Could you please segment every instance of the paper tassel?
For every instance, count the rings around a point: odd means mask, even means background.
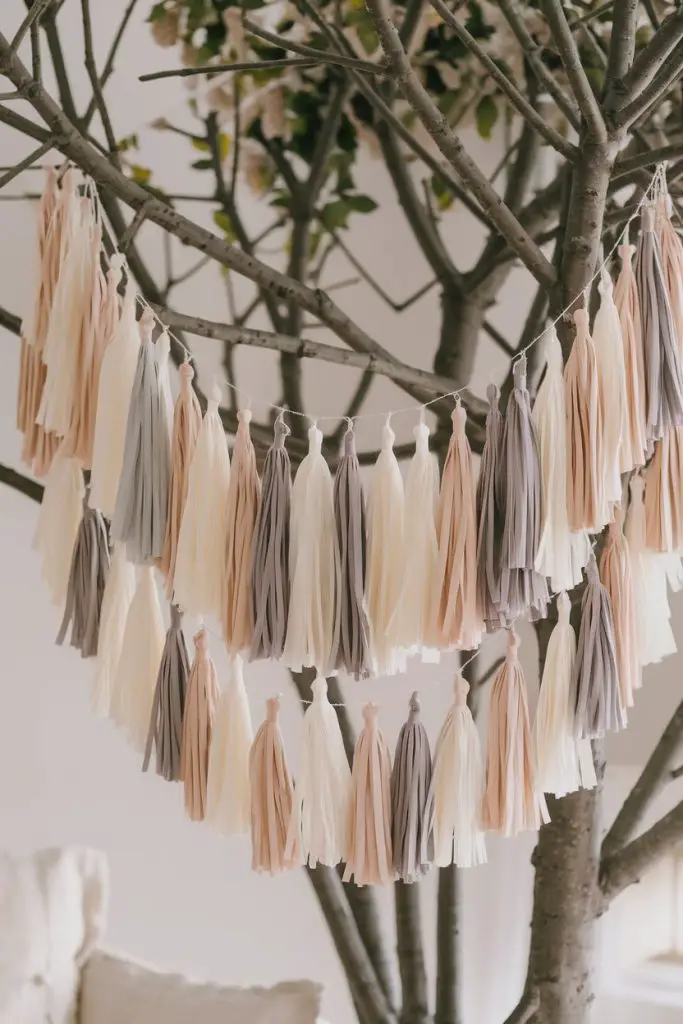
[[[489,407],[486,418],[486,433],[476,494],[476,516],[478,525],[477,546],[477,608],[488,632],[494,632],[505,622],[500,610],[500,538],[502,530],[501,516],[496,501],[496,482],[503,430],[503,420],[498,406],[499,398],[498,388],[492,383],[486,388]]]
[[[667,570],[670,565],[670,556],[646,550],[646,537],[644,495],[644,481],[641,475],[633,475],[630,484],[630,503],[625,532],[631,556],[633,587],[636,603],[636,614],[639,627],[640,666],[658,663],[666,657],[676,652],[677,648],[671,625],[671,614],[667,590]]]
[[[58,452],[53,461],[48,473],[32,547],[40,553],[42,564],[42,575],[48,587],[52,601],[56,606],[65,607],[72,556],[82,514],[82,507],[85,490],[83,472],[77,460],[67,458]]]
[[[292,487],[289,565],[291,591],[284,657],[286,665],[296,672],[312,667],[323,673],[331,667],[335,620],[335,603],[339,572],[339,554],[336,535],[333,499],[333,484],[329,469],[321,450],[323,433],[315,426],[309,429],[309,451],[299,467]]]
[[[466,413],[458,401],[452,415],[453,428],[442,477],[437,516],[438,556],[437,573],[437,589],[439,596],[437,619],[440,647],[477,648],[481,638],[482,625],[477,615],[476,598],[476,552],[475,489],[471,450],[465,433]]]
[[[140,335],[136,319],[136,285],[129,274],[120,317],[111,340],[104,353],[100,372],[94,436],[90,494],[89,499],[91,507],[98,508],[108,520],[113,518],[123,461],[127,422],[140,347]]]
[[[626,244],[619,247],[619,254],[622,262],[621,271],[614,290],[614,298],[620,321],[626,382],[626,427],[622,436],[620,469],[623,474],[646,463],[647,437],[645,395],[646,395],[641,319],[637,284],[632,263],[635,246]]]
[[[21,326],[22,335],[28,346],[42,353],[47,333],[54,290],[60,267],[56,266],[57,274],[51,273],[56,264],[51,258],[51,248],[60,244],[58,219],[55,215],[61,199],[56,170],[49,166],[46,171],[45,182],[38,206],[36,218],[35,253],[32,288],[32,301]],[[36,407],[33,416],[38,412]]]
[[[432,777],[432,758],[427,733],[420,719],[420,704],[417,692],[413,693],[410,700],[410,711],[408,719],[401,728],[398,738],[391,777],[392,841],[394,871],[401,882],[412,883],[429,871],[432,857],[427,804]]]
[[[227,686],[220,696],[216,713],[210,750],[207,786],[206,820],[225,835],[244,835],[249,833],[251,808],[250,799],[249,756],[253,735],[249,706],[243,678],[242,659],[238,653],[230,659],[229,673]]]
[[[623,531],[624,513],[619,507],[616,511],[615,523],[610,524],[600,560],[600,576],[611,603],[614,628],[616,662],[621,704],[623,710],[634,705],[633,692],[641,686],[641,679],[638,625],[636,614],[636,598],[634,593],[630,551]]]
[[[657,552],[674,552],[683,548],[683,429],[675,428],[667,433],[655,446],[654,456],[647,469],[645,477],[645,527],[647,548]]]
[[[93,684],[91,705],[95,714],[106,717],[110,714],[112,694],[121,653],[127,616],[136,590],[135,567],[125,559],[125,548],[121,545],[114,545],[110,569],[102,601],[98,647],[97,652],[97,666]]]
[[[393,880],[393,867],[391,813],[391,762],[389,749],[377,721],[377,705],[368,702],[363,708],[364,725],[355,745],[352,773],[351,807],[345,871],[342,880],[348,883],[353,878],[357,887],[369,884],[390,884]]]
[[[255,531],[252,588],[254,626],[250,658],[281,658],[284,648],[289,606],[289,547],[291,480],[289,456],[285,448],[285,439],[290,432],[280,415],[274,426],[274,441],[266,456],[262,485],[262,493]]]
[[[623,347],[619,316],[614,302],[612,282],[607,270],[603,267],[598,287],[600,303],[593,325],[593,340],[595,353],[602,427],[601,448],[603,463],[603,484],[602,491],[603,505],[601,521],[608,522],[612,519],[614,506],[620,504],[622,496],[621,475],[621,440],[627,430],[626,407],[626,382]]]
[[[143,338],[128,413],[123,462],[112,523],[112,534],[115,539],[126,543],[129,560],[139,565],[162,556],[165,537],[170,477],[170,445],[165,404],[159,382],[159,369],[151,336],[154,321],[146,309],[140,324]]]
[[[169,446],[172,438],[174,409],[171,389],[169,360],[170,356],[170,337],[167,330],[163,329],[157,339],[154,350],[158,376],[160,401],[163,411],[168,434]]]
[[[574,673],[573,688],[575,704],[575,735],[579,738],[600,738],[608,731],[618,730],[626,724],[625,713],[621,704],[616,656],[613,616],[609,595],[600,581],[595,557],[591,557],[586,569],[586,585],[582,599],[580,627]]]
[[[483,806],[483,827],[510,837],[528,830],[536,830],[549,820],[545,799],[535,780],[525,680],[518,659],[518,636],[510,630],[506,660],[494,678],[490,701],[486,769],[486,785]]]
[[[344,438],[344,452],[338,464],[334,485],[334,502],[336,526],[340,555],[340,572],[336,608],[335,637],[336,665],[358,680],[370,676],[371,666],[368,635],[369,629],[364,604],[364,583],[366,567],[366,534],[364,497],[353,429],[350,423]]]
[[[187,613],[193,615],[220,615],[225,565],[224,559],[227,537],[227,503],[230,478],[230,465],[226,437],[219,415],[220,391],[215,388],[209,401],[201,427],[190,467],[188,492],[178,540],[174,580],[175,601]]]
[[[253,546],[261,492],[261,486],[257,471],[255,450],[250,437],[249,426],[252,413],[248,409],[237,412],[238,426],[235,438],[227,506],[227,542],[224,587],[223,623],[225,640],[229,651],[236,652],[248,650],[252,644],[253,622],[252,568],[253,562]]]
[[[683,425],[683,374],[680,351],[662,267],[659,245],[654,229],[655,211],[650,205],[643,209],[640,235],[636,258],[635,273],[638,289],[643,344],[646,394],[647,435],[649,440],[658,440],[671,428]]]
[[[436,530],[436,513],[438,504],[439,476],[437,459],[429,450],[429,428],[422,421],[414,430],[416,442],[415,453],[410,464],[405,494],[405,538],[402,580],[399,599],[389,626],[389,630],[392,646],[412,654],[419,653],[424,663],[439,661],[438,641],[436,633],[436,571],[438,555],[438,546]]]
[[[214,664],[208,653],[208,637],[205,629],[201,628],[194,637],[195,655],[189,677],[183,718],[180,760],[180,775],[184,784],[184,799],[187,816],[193,821],[202,821],[205,815],[207,796],[207,782],[210,748],[215,714],[220,695]]]
[[[171,450],[171,477],[164,549],[160,567],[166,579],[166,593],[168,597],[172,596],[179,534],[188,491],[190,467],[202,422],[200,406],[192,386],[195,371],[187,360],[179,369],[180,390],[174,411]]]
[[[570,621],[571,603],[567,593],[561,592],[557,598],[558,621],[549,638],[543,669],[543,673],[534,725],[534,740],[536,756],[537,785],[540,791],[560,797],[583,788],[592,788],[597,784],[590,743],[587,739],[576,740],[574,733],[574,715],[571,701],[577,642],[575,633]]]
[[[40,351],[36,347],[31,345],[22,337],[21,343],[18,424],[24,435],[21,454],[22,462],[31,469],[36,477],[41,478],[47,474],[59,446],[59,440],[56,434],[45,430],[36,420],[36,416],[44,386],[46,371]]]
[[[541,475],[537,442],[531,417],[528,391],[526,387],[526,358],[523,354],[513,365],[514,387],[508,401],[496,485],[498,502],[503,518],[500,554],[501,563],[501,589],[500,608],[510,622],[528,612],[532,621],[545,617],[549,598],[546,579],[535,569],[542,524]]]
[[[251,807],[252,870],[277,875],[299,864],[300,860],[299,848],[290,850],[288,857],[285,851],[294,799],[293,785],[286,759],[278,720],[280,701],[279,696],[266,701],[267,715],[254,739],[249,756]]]
[[[566,494],[570,530],[576,532],[586,529],[593,532],[602,528],[601,515],[604,509],[602,471],[604,461],[601,443],[603,435],[595,350],[589,331],[588,313],[586,309],[577,309],[574,313],[576,335],[564,372],[565,387],[567,472]]]
[[[537,394],[531,417],[537,434],[542,495],[543,521],[536,560],[536,569],[542,576],[550,578],[553,591],[570,590],[582,580],[582,571],[589,558],[591,548],[589,539],[585,532],[574,533],[570,531],[567,511],[566,422],[562,351],[555,329],[551,328],[547,333],[545,342],[547,359],[545,375]]]
[[[454,699],[439,734],[435,750],[433,775],[428,802],[430,825],[433,832],[434,860],[439,867],[446,867],[453,863],[462,868],[483,864],[487,861],[484,834],[481,823],[482,800],[484,792],[484,776],[478,732],[467,703],[469,685],[459,673],[453,687]]]
[[[289,861],[299,849],[305,863],[314,868],[319,864],[334,867],[343,859],[347,847],[351,790],[351,774],[337,715],[327,696],[328,685],[325,678],[317,677],[312,684],[313,699],[304,716],[301,760],[295,791],[294,811],[290,821],[285,857]]]
[[[96,657],[98,647],[101,606],[109,569],[109,545],[106,525],[99,511],[88,509],[84,496],[83,515],[78,530],[73,550],[63,619],[56,641],[59,646],[63,643],[70,626],[70,644],[81,651],[81,656],[85,658]]]
[[[370,630],[370,648],[374,672],[378,675],[392,675],[405,670],[405,652],[392,644],[390,625],[400,599],[405,551],[404,529],[405,497],[399,465],[393,450],[395,435],[387,420],[382,431],[382,446],[372,474],[368,505],[367,534],[367,564],[365,582],[366,603]]]
[[[683,244],[671,220],[672,204],[670,196],[666,193],[658,198],[656,205],[655,227],[660,249],[661,263],[680,352],[683,346]]]
[[[156,756],[156,773],[167,781],[181,781],[181,751],[185,705],[190,669],[188,652],[182,628],[182,616],[176,605],[171,605],[171,623],[167,632],[158,672],[142,769],[147,772],[154,747]]]
[[[140,568],[135,594],[127,615],[120,658],[111,699],[111,717],[126,733],[135,750],[142,755],[145,750],[157,677],[164,647],[165,633],[153,568],[149,564]]]

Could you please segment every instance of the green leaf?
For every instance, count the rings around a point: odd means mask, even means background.
[[[358,38],[366,54],[371,55],[376,52],[379,42],[377,34],[370,20],[367,19],[358,23],[357,30]]]
[[[583,66],[587,77],[592,87],[598,94],[601,93],[604,85],[605,75],[604,69],[592,67]]]
[[[141,185],[145,185],[148,184],[151,178],[151,170],[147,168],[137,165],[130,165],[130,176],[133,181]]]
[[[136,134],[132,134],[125,137],[118,141],[117,146],[117,150],[122,153],[128,151],[138,149],[139,144],[138,135]]]
[[[349,214],[351,211],[346,199],[338,199],[327,204],[323,209],[321,215],[323,223],[330,230],[346,228]]]
[[[207,140],[203,138],[199,137],[193,137],[191,140],[191,145],[196,149],[203,152],[210,152],[210,146]]]
[[[434,175],[431,179],[431,189],[437,201],[438,209],[443,212],[447,210],[453,205],[454,199],[453,194],[440,177]]]
[[[162,19],[166,15],[167,11],[165,0],[154,4],[146,20],[147,23],[153,23]]]
[[[226,160],[231,148],[232,140],[230,136],[225,132],[221,132],[219,136],[219,156],[222,163]]]
[[[207,170],[212,169],[213,164],[212,160],[207,158],[203,158],[192,163],[190,168],[197,170]]]
[[[493,129],[498,119],[498,107],[492,96],[485,96],[478,104],[476,110],[476,121],[478,131],[481,137],[487,141],[491,139]]]
[[[318,251],[323,235],[322,229],[317,228],[310,232],[309,241],[309,249],[308,253],[309,259],[314,259]]]
[[[287,193],[280,192],[272,199],[269,204],[271,207],[282,208],[289,210],[291,209],[291,196]]]
[[[377,209],[378,204],[370,197],[366,195],[358,194],[360,195],[348,195],[344,196],[344,200],[351,210],[362,213],[370,213]]]
[[[212,215],[214,223],[219,227],[228,241],[234,241],[236,236],[230,219],[227,213],[223,210],[215,210]]]

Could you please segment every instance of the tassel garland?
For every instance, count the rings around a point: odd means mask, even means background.
[[[363,709],[364,725],[355,745],[352,773],[351,807],[344,881],[354,880],[357,887],[369,884],[389,884],[393,879],[392,833],[391,822],[391,763],[389,749],[377,722],[377,705],[368,702]]]
[[[184,784],[184,799],[187,816],[193,821],[204,821],[207,801],[207,781],[209,761],[209,752],[216,709],[220,696],[215,668],[208,652],[208,637],[205,629],[201,628],[194,637],[195,655],[188,681],[182,727],[180,758],[180,777]]]
[[[580,625],[573,683],[575,710],[575,733],[578,738],[601,738],[607,731],[618,730],[626,725],[626,719],[620,696],[612,608],[608,592],[600,581],[595,557],[591,556],[586,572],[587,581],[582,600]]]
[[[220,696],[215,718],[210,750],[207,784],[206,819],[224,835],[247,835],[250,829],[250,796],[249,755],[253,737],[253,733],[247,696],[243,678],[242,659],[238,653],[230,659],[229,673],[227,686]]]
[[[254,539],[260,499],[261,487],[257,471],[255,450],[250,437],[249,426],[251,419],[251,411],[247,409],[237,412],[238,425],[233,451],[232,464],[227,503],[227,539],[223,602],[223,625],[226,644],[230,652],[240,652],[248,650],[252,644],[253,623],[252,572]]]
[[[296,841],[286,850],[294,802],[293,784],[286,759],[278,720],[280,700],[277,696],[266,701],[267,712],[266,719],[257,732],[249,754],[251,802],[252,870],[277,875],[300,864],[300,852]]]
[[[156,773],[167,781],[181,781],[181,751],[185,705],[190,668],[187,648],[182,628],[182,616],[177,606],[171,604],[171,622],[167,632],[158,672],[151,713],[149,729],[143,761],[142,770],[147,772],[154,747],[156,758]]]
[[[432,858],[432,845],[430,838],[428,800],[432,778],[432,760],[427,732],[420,719],[420,704],[417,692],[410,697],[410,711],[408,719],[399,732],[391,778],[392,836],[393,862],[395,873],[400,880],[406,883],[416,881],[429,870]]]
[[[109,544],[106,525],[100,513],[87,507],[87,497],[83,498],[83,515],[74,544],[63,619],[56,641],[60,645],[64,642],[68,630],[71,625],[70,644],[80,650],[83,658],[96,657],[98,649],[101,607],[109,569]]]
[[[503,427],[503,420],[498,406],[499,392],[493,383],[486,388],[489,407],[486,419],[486,432],[476,493],[476,513],[478,526],[477,541],[477,610],[488,632],[494,632],[505,623],[500,611],[500,538],[502,530],[502,522],[496,499],[496,483]]]
[[[115,543],[109,571],[102,601],[97,657],[97,667],[93,684],[91,704],[95,714],[106,717],[110,714],[112,694],[121,653],[127,616],[136,590],[135,567],[126,560],[124,546]]]
[[[619,247],[621,270],[614,291],[614,298],[619,316],[623,349],[626,390],[625,427],[621,440],[621,452],[620,467],[622,474],[645,464],[648,444],[647,435],[645,395],[646,391],[640,308],[637,284],[632,263],[635,246],[626,244]]]

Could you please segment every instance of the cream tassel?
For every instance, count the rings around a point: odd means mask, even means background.
[[[626,389],[626,429],[622,437],[621,460],[620,468],[622,473],[644,465],[646,460],[647,440],[645,401],[645,378],[640,310],[637,286],[632,263],[635,246],[626,244],[619,247],[619,253],[622,263],[621,271],[614,290],[614,297],[620,321],[624,358]]]
[[[420,718],[420,704],[418,695],[415,691],[411,696],[409,717],[400,730],[396,747],[391,779],[392,825],[392,842],[394,870],[401,881],[411,883],[417,880],[429,870],[433,856],[430,833],[428,799],[432,777],[432,760],[427,732]]]
[[[624,709],[634,705],[633,692],[641,687],[641,678],[638,624],[636,614],[636,599],[633,587],[633,580],[629,547],[623,532],[624,513],[620,507],[616,513],[615,523],[610,524],[600,560],[600,576],[611,603],[615,637],[615,649],[621,704]]]
[[[536,755],[537,785],[540,791],[560,797],[583,788],[593,788],[597,783],[589,739],[577,740],[574,735],[574,717],[571,702],[576,650],[576,636],[570,621],[571,603],[567,593],[561,592],[557,598],[558,621],[549,637],[534,725],[534,743]]]
[[[113,516],[122,467],[128,414],[140,347],[140,335],[135,317],[136,291],[135,283],[129,275],[120,318],[110,343],[105,350],[100,371],[97,406],[94,435],[91,483],[89,502],[91,507],[98,508],[108,520]]]
[[[330,670],[335,626],[335,602],[340,567],[334,514],[332,477],[321,450],[323,434],[314,424],[309,431],[309,452],[299,466],[292,489],[291,504],[289,565],[291,587],[286,641],[283,656],[286,665],[295,672],[312,667],[323,673]]]
[[[201,628],[194,637],[195,655],[188,682],[183,719],[182,739],[180,755],[180,776],[184,784],[185,810],[191,821],[203,821],[205,814],[207,795],[207,781],[211,740],[216,709],[220,696],[215,667],[208,653],[208,640],[206,630]]]
[[[476,866],[487,861],[485,841],[481,820],[482,800],[484,792],[484,776],[478,732],[467,703],[469,685],[459,673],[453,685],[454,699],[438,736],[434,758],[434,769],[428,804],[431,827],[433,831],[434,861],[439,868],[454,864],[461,868]]]
[[[477,580],[476,550],[475,493],[471,450],[465,433],[466,413],[458,401],[452,415],[453,428],[442,479],[437,516],[438,555],[437,576],[437,591],[439,595],[437,622],[440,646],[444,648],[455,647],[469,649],[477,647],[481,639],[482,625],[477,614],[476,584]]]
[[[603,432],[595,350],[589,332],[588,313],[586,309],[579,309],[574,312],[576,335],[564,372],[565,386],[567,464],[567,479],[566,490],[569,525],[571,530],[577,532],[582,530],[597,531],[602,527],[601,517],[604,506],[602,469],[604,464],[602,445]]]
[[[165,633],[154,572],[150,565],[140,567],[136,590],[127,615],[120,657],[111,700],[111,717],[126,733],[135,750],[142,755],[145,749],[157,676],[165,642]]]
[[[63,608],[66,601],[72,555],[82,515],[82,508],[85,491],[83,472],[78,461],[67,457],[58,452],[53,461],[48,474],[33,542],[33,549],[38,551],[42,562],[42,575],[47,585],[54,604]]]
[[[621,451],[621,439],[627,432],[626,399],[626,382],[623,347],[619,316],[614,302],[612,283],[608,271],[603,267],[598,287],[600,303],[593,326],[593,341],[596,359],[602,431],[601,446],[603,465],[603,506],[601,518],[602,524],[612,520],[614,505],[620,504],[622,496],[620,469],[622,460]]]
[[[275,696],[266,702],[267,716],[256,735],[250,751],[252,870],[277,875],[300,864],[300,852],[298,848],[290,850],[287,857],[285,850],[293,809],[294,795],[293,784],[287,763],[278,721],[280,698]]]
[[[575,732],[578,738],[600,738],[608,731],[622,729],[626,723],[626,715],[620,697],[612,609],[609,595],[600,580],[595,559],[592,555],[586,570],[586,585],[582,599],[580,625],[573,687],[576,711],[575,722]]]
[[[200,406],[192,386],[195,371],[187,360],[179,369],[180,391],[174,410],[173,427],[171,447],[171,478],[164,550],[160,567],[166,579],[166,593],[169,598],[173,593],[173,587],[179,534],[184,510],[187,498],[190,467],[202,421]]]
[[[118,544],[114,546],[109,575],[103,596],[95,678],[93,683],[91,704],[95,714],[106,717],[110,714],[112,694],[122,649],[125,628],[128,612],[136,591],[135,567],[125,559],[125,546]]]
[[[547,333],[545,341],[547,362],[545,375],[538,391],[532,412],[532,419],[537,433],[542,492],[543,523],[536,560],[536,569],[542,576],[550,578],[553,591],[569,590],[581,582],[583,569],[589,558],[591,549],[590,542],[585,532],[574,533],[570,531],[567,510],[567,454],[565,398],[562,353],[555,329],[551,328]]]
[[[384,736],[377,723],[377,705],[368,702],[363,709],[364,726],[357,740],[354,753],[352,777],[351,809],[346,863],[343,879],[347,883],[353,879],[358,887],[368,884],[390,884],[394,879],[393,865],[391,819],[391,763],[389,750]]]
[[[436,572],[438,556],[436,525],[439,485],[439,473],[437,459],[429,450],[429,429],[423,421],[413,429],[416,441],[415,453],[410,464],[405,494],[405,552],[400,596],[389,626],[393,647],[405,650],[410,654],[419,653],[424,662],[438,662],[439,656],[436,628]]]
[[[206,820],[225,835],[245,835],[249,833],[251,808],[250,801],[249,754],[253,738],[253,732],[247,695],[244,683],[242,659],[238,653],[230,659],[227,686],[220,696],[216,713],[210,751],[207,786]]]
[[[404,671],[406,666],[405,651],[392,645],[390,624],[400,601],[405,551],[404,530],[405,496],[399,465],[393,450],[395,435],[387,419],[382,432],[382,446],[373,471],[369,492],[367,530],[368,542],[368,557],[365,582],[365,591],[370,631],[370,647],[374,673],[381,676],[391,675]]]
[[[535,780],[525,681],[518,659],[518,637],[511,629],[508,634],[508,647],[506,659],[494,680],[490,703],[486,768],[486,785],[483,806],[483,827],[510,837],[527,830],[536,830],[549,821],[545,799]]]
[[[230,461],[225,434],[218,412],[221,395],[217,386],[212,393],[200,431],[190,469],[187,499],[179,534],[174,582],[175,600],[186,613],[193,615],[220,615],[224,576],[224,555],[227,538],[227,504],[230,479]]]
[[[328,686],[326,678],[317,677],[312,684],[312,701],[304,716],[300,766],[295,791],[294,810],[290,821],[285,857],[289,861],[300,848],[303,861],[313,868],[319,864],[334,867],[343,859],[346,850],[351,796],[351,773],[336,712],[330,703],[327,694]]]
[[[252,414],[248,408],[237,413],[238,424],[233,452],[227,508],[227,544],[223,602],[223,618],[224,634],[228,650],[235,653],[248,650],[251,646],[253,631],[253,606],[252,583],[253,547],[260,500],[261,488],[257,470],[255,450],[250,437],[249,426]]]

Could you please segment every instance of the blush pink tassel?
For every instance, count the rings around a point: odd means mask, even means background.
[[[377,706],[369,702],[363,709],[364,726],[357,740],[353,758],[351,807],[346,865],[343,880],[348,883],[352,878],[359,887],[368,884],[390,884],[394,879],[392,844],[391,813],[391,762],[389,748],[377,722]]]
[[[624,709],[633,706],[634,700],[633,694],[641,685],[641,674],[637,616],[629,546],[623,532],[624,514],[622,508],[617,508],[614,522],[610,524],[600,560],[600,577],[611,602],[615,641],[615,649],[621,704]]]
[[[619,247],[619,253],[622,263],[621,271],[615,287],[614,298],[620,321],[626,381],[626,427],[622,439],[620,467],[622,474],[645,464],[647,447],[644,364],[640,310],[637,285],[632,263],[635,247],[629,243]]]
[[[267,716],[254,738],[249,757],[250,767],[252,860],[252,870],[277,875],[300,864],[301,857],[299,844],[295,841],[286,853],[286,848],[294,802],[294,789],[286,758],[278,720],[280,703],[280,697],[273,697],[266,702]]]
[[[188,491],[190,467],[202,422],[200,406],[192,386],[195,371],[187,360],[179,369],[180,385],[180,392],[174,408],[171,448],[171,477],[164,549],[160,567],[166,581],[166,595],[170,598],[173,592],[173,586],[180,528]]]
[[[227,502],[227,541],[223,596],[223,624],[225,640],[229,651],[235,653],[246,651],[251,645],[253,630],[252,568],[254,538],[259,507],[261,488],[256,463],[256,456],[249,429],[252,414],[249,409],[238,411],[238,427],[236,432]]]
[[[202,628],[194,637],[195,655],[188,682],[183,719],[180,765],[180,776],[184,784],[185,810],[191,821],[204,821],[207,801],[207,782],[210,748],[215,714],[220,695],[214,664],[209,656],[206,630]]]
[[[565,393],[567,424],[567,500],[570,529],[576,533],[584,529],[594,531],[600,528],[604,501],[602,434],[602,424],[595,350],[589,331],[587,309],[575,310],[576,337],[565,367]]]

